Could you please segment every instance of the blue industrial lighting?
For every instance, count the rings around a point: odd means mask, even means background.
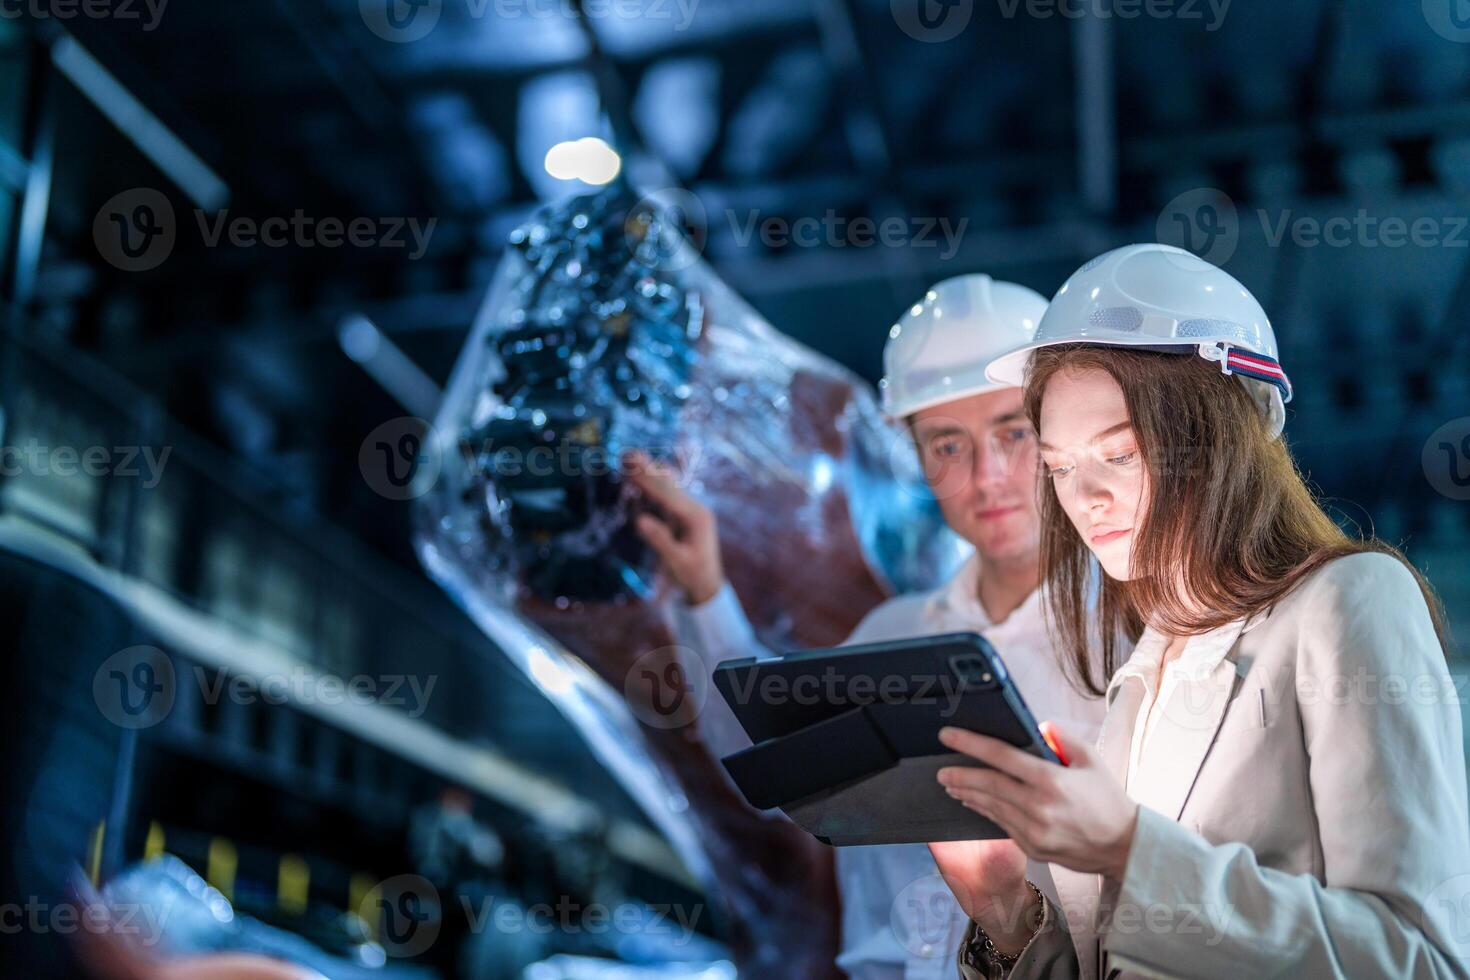
[[[554,176],[548,169],[547,153],[559,144],[577,141],[592,135],[607,133],[593,76],[585,71],[569,70],[535,78],[525,84],[521,90],[516,144],[518,161],[528,181],[542,199],[554,199],[585,189],[582,185]]]
[[[621,171],[622,161],[618,153],[602,139],[595,137],[585,137],[580,140],[559,142],[548,150],[545,160],[545,170],[552,176],[561,180],[580,180],[590,185],[601,186],[610,183]]]

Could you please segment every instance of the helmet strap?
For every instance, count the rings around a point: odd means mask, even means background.
[[[1201,357],[1220,364],[1222,373],[1228,375],[1236,374],[1269,383],[1280,390],[1283,402],[1289,402],[1292,397],[1292,385],[1278,361],[1265,355],[1237,349],[1227,341],[1216,344],[1202,344],[1197,348]]]

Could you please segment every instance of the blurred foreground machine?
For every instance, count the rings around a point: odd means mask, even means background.
[[[936,585],[962,557],[922,482],[908,437],[885,423],[862,381],[775,331],[701,262],[665,208],[615,185],[607,191],[554,205],[516,232],[486,304],[458,362],[418,468],[434,485],[420,499],[418,551],[429,572],[567,716],[708,890],[744,976],[801,980],[835,975],[838,911],[829,851],[793,826],[747,809],[701,741],[700,728],[722,722],[722,706],[688,653],[671,647],[667,602],[655,587],[653,562],[630,520],[643,503],[618,471],[622,452],[639,448],[675,467],[683,484],[718,516],[727,572],[762,640],[774,650],[837,644],[886,594]]]

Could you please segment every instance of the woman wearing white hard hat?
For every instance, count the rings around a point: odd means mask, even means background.
[[[1038,428],[1043,466],[1043,561],[1050,624],[1078,680],[1106,694],[1109,709],[1096,747],[1062,729],[1057,744],[1070,765],[1060,767],[974,733],[946,729],[942,740],[984,764],[940,772],[950,793],[1007,829],[1013,841],[932,845],[936,858],[973,922],[960,953],[961,977],[1463,977],[1470,973],[1470,830],[1458,696],[1447,671],[1438,605],[1420,576],[1386,544],[1347,538],[1319,507],[1279,437],[1290,390],[1265,313],[1238,281],[1189,253],[1162,245],[1133,245],[1084,264],[1058,292],[1028,348],[991,365],[991,378],[1026,383],[1026,409]],[[1050,862],[1059,904],[1013,883],[1023,855]],[[1094,561],[1106,573],[1100,603],[1090,612],[1085,594]],[[1088,668],[1089,644],[1105,648],[1101,673]],[[1120,643],[1137,643],[1121,664]]]
[[[1078,730],[1097,731],[1103,703],[1069,685],[1048,643],[1038,594],[1040,541],[1035,495],[1036,441],[1017,385],[987,379],[984,368],[998,355],[1030,342],[1047,304],[1031,289],[982,275],[965,275],[937,283],[893,325],[884,352],[885,375],[881,387],[884,411],[913,435],[926,476],[950,528],[974,547],[975,554],[946,585],[930,593],[894,597],[869,611],[846,642],[862,643],[965,631],[983,633],[1005,656],[1013,678],[1035,710],[1066,719]],[[840,848],[836,855],[842,919],[842,950],[836,962],[852,980],[935,980],[952,974],[953,957],[970,921],[940,878],[928,849],[918,844]],[[675,634],[680,645],[696,651],[709,670],[730,658],[772,655],[760,646],[724,573],[713,514],[648,460],[628,471],[668,518],[644,514],[637,525],[686,599],[675,607]],[[718,699],[710,699],[700,720],[706,745],[722,756],[750,744]],[[1052,889],[1044,864],[1029,869],[1044,889]],[[1019,885],[1028,872],[1023,858],[1014,874]]]

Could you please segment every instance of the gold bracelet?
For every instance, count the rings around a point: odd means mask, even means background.
[[[1020,953],[1009,955],[1000,951],[991,938],[977,922],[977,934],[982,941],[979,945],[979,952],[986,960],[1008,972],[1013,968],[1029,943],[1035,936],[1045,913],[1046,899],[1034,883],[1027,880],[1026,884],[1036,896],[1040,903],[1042,914],[1038,919]]]

